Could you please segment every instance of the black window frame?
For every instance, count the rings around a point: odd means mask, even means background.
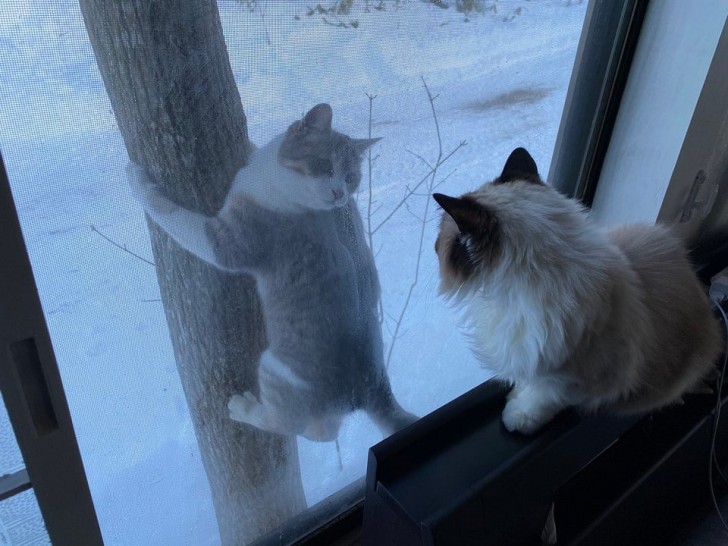
[[[0,262],[0,335],[0,389],[25,466],[24,470],[0,478],[0,497],[5,503],[12,497],[32,488],[38,503],[48,535],[55,545],[99,545],[103,542],[60,376],[11,191],[6,169],[0,152],[0,254],[3,258]]]
[[[644,19],[650,0],[626,0],[620,3],[607,0],[592,0],[589,5],[577,53],[560,126],[555,145],[548,181],[565,195],[581,200],[586,206],[591,206],[629,73]]]

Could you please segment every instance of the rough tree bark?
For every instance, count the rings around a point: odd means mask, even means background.
[[[80,0],[82,12],[97,62],[130,158],[147,168],[173,199],[187,207],[212,215],[218,209],[237,170],[246,163],[251,150],[246,120],[232,74],[215,0]],[[252,279],[222,273],[183,251],[151,222],[149,226],[165,311],[177,363],[211,490],[222,541],[226,545],[245,543],[270,530],[305,507],[295,439],[268,434],[228,420],[226,404],[230,394],[256,388],[256,363],[265,343],[262,315]]]

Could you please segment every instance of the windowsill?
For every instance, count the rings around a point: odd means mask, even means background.
[[[579,416],[571,410],[563,413],[533,437],[507,433],[500,420],[506,390],[489,382],[465,394],[412,426],[370,448],[363,532],[367,544],[451,544],[456,538],[459,544],[524,544],[540,539],[552,507],[560,544],[584,539],[586,544],[612,533],[623,533],[627,541],[639,535],[641,544],[660,544],[680,522],[682,513],[704,497],[704,487],[715,398],[714,394],[686,395],[684,405],[672,406],[642,417]],[[719,450],[728,446],[728,431],[724,426],[718,437]],[[629,515],[636,510],[647,523],[643,527]],[[654,517],[661,530],[650,529],[649,518]],[[674,518],[667,524],[658,521],[673,512]],[[610,517],[622,527],[609,529]],[[641,536],[649,529],[649,541]],[[641,507],[646,497],[650,508]]]
[[[684,464],[685,460],[707,461],[708,444],[701,440],[710,432],[715,401],[713,394],[687,395],[685,405],[673,406],[643,417],[617,418],[604,415],[582,417],[568,410],[532,437],[506,432],[499,417],[505,400],[506,389],[490,380],[428,415],[406,429],[371,447],[364,499],[361,480],[294,518],[285,527],[254,543],[258,545],[296,543],[308,546],[370,544],[425,544],[425,535],[436,543],[447,543],[447,530],[468,528],[481,541],[501,544],[504,530],[515,543],[540,535],[552,504],[556,510],[555,522],[560,543],[596,540],[605,533],[622,533],[628,541],[636,533],[651,531],[654,545],[682,523],[683,515],[705,500],[704,465]],[[661,523],[662,534],[656,534],[648,519],[650,515],[661,518],[671,515],[670,524]],[[718,436],[717,449],[728,449],[728,431],[724,427]],[[641,502],[650,497],[649,506],[635,510],[630,503]],[[616,516],[620,529],[609,529],[610,521]],[[625,512],[637,514],[638,523],[624,517]],[[671,494],[659,493],[666,483]]]
[[[362,520],[364,507],[374,493],[386,497],[394,511],[412,521],[427,521],[447,512],[449,507],[464,502],[478,484],[508,475],[530,461],[545,457],[562,457],[564,446],[572,442],[585,442],[578,456],[581,466],[586,464],[634,423],[636,419],[595,418],[582,420],[572,411],[563,412],[554,421],[532,436],[508,433],[502,425],[500,415],[505,402],[506,388],[494,381],[488,381],[425,416],[409,427],[370,447],[365,502],[363,478],[292,519],[284,527],[253,543],[258,546],[293,543],[310,546],[335,544],[344,545],[361,543],[362,535]],[[574,460],[569,460],[569,464],[563,465],[565,477],[573,473]],[[601,423],[598,433],[594,433],[594,420]]]

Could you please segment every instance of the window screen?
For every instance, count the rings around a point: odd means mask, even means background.
[[[154,109],[135,119],[123,104],[126,94],[157,97],[159,106],[174,92],[212,105],[205,130],[214,133],[228,99],[184,88],[195,59],[185,52],[163,77],[147,74],[148,87],[120,78],[104,81],[88,32],[94,28],[120,52],[113,62],[123,75],[124,48],[136,46],[141,35],[97,20],[87,26],[78,3],[68,0],[49,3],[15,0],[0,14],[0,142],[104,539],[107,544],[218,544],[232,540],[248,542],[284,523],[286,519],[340,490],[364,475],[368,447],[382,439],[382,433],[365,411],[344,411],[340,429],[320,442],[301,435],[277,435],[267,451],[242,453],[222,477],[245,471],[248,487],[258,467],[287,468],[301,499],[277,502],[270,511],[249,504],[244,514],[226,512],[213,498],[216,490],[235,491],[241,484],[221,478],[199,447],[204,441],[213,454],[218,449],[204,419],[194,419],[201,398],[186,392],[183,346],[209,356],[206,366],[216,370],[208,344],[222,335],[233,346],[244,338],[212,318],[208,336],[188,336],[169,329],[177,314],[160,288],[166,278],[150,241],[150,226],[127,181],[129,125],[144,126],[157,138],[204,140],[207,134],[184,135],[184,112],[165,115],[170,127],[157,126]],[[587,4],[564,0],[490,0],[472,1],[342,0],[317,3],[221,0],[216,4],[229,66],[246,118],[238,120],[258,153],[318,104],[330,104],[333,130],[354,139],[381,139],[361,153],[359,187],[350,189],[352,212],[359,218],[382,293],[375,303],[382,363],[394,396],[404,409],[420,417],[487,379],[459,329],[457,312],[438,297],[438,267],[433,249],[439,213],[430,195],[434,190],[458,196],[496,177],[511,150],[522,145],[534,156],[541,172],[547,174]],[[181,43],[184,25],[195,23],[200,4],[182,2],[172,11],[144,12],[155,28],[144,36],[173,54]],[[249,236],[264,239],[279,229],[298,232],[292,216],[259,213],[261,227]],[[231,419],[222,422],[234,437],[257,438],[270,434]],[[240,346],[241,360],[255,397],[260,354],[253,358]],[[232,386],[208,380],[206,396],[226,406]],[[296,159],[286,167],[304,178],[329,169]],[[279,493],[268,474],[256,484],[261,506]],[[286,329],[285,320],[272,320],[263,304],[266,343]],[[245,318],[261,311],[217,302],[213,309]],[[204,184],[180,191],[188,204],[207,198]],[[143,2],[117,2],[118,12],[153,9]],[[320,337],[342,325],[312,324],[311,332]],[[178,290],[201,290],[198,278],[184,278]],[[234,518],[252,522],[246,529],[222,530]],[[194,154],[187,154],[176,163],[198,171]],[[315,379],[324,383],[341,372],[322,372]],[[325,392],[334,393],[351,387],[333,382]],[[168,177],[169,172],[149,170],[150,179]],[[101,17],[102,9],[88,10],[85,17]],[[137,150],[156,146],[155,142],[136,143]],[[301,188],[279,195],[282,203]]]

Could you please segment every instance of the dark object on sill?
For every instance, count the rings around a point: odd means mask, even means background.
[[[690,395],[685,405],[669,408],[641,419],[598,416],[582,419],[568,411],[531,437],[508,433],[499,421],[506,390],[490,381],[480,386],[370,449],[364,508],[363,543],[370,546],[520,544],[540,544],[550,531],[555,531],[558,544],[664,544],[685,513],[707,498],[707,465],[714,395]],[[719,454],[728,442],[728,429],[722,426],[718,439]]]
[[[724,229],[720,229],[711,234],[699,234],[690,251],[690,255],[697,271],[699,277],[702,282],[709,284],[712,277],[728,266],[728,230]]]

